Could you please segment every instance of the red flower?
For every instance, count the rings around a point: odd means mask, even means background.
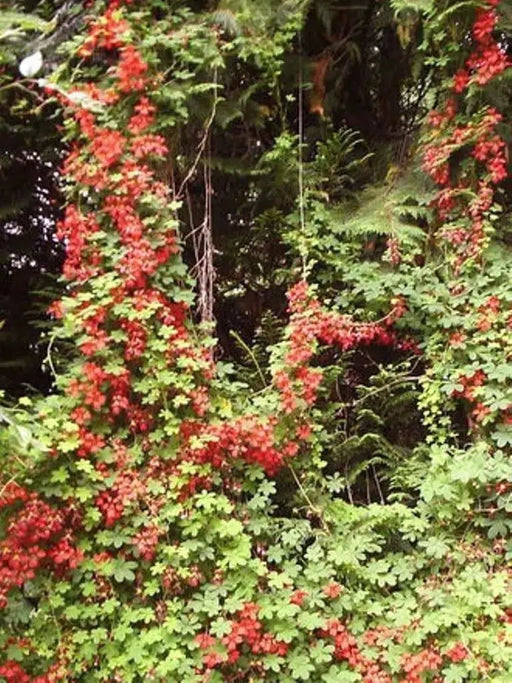
[[[309,299],[309,287],[306,281],[302,279],[287,292],[287,296],[289,303],[289,311],[292,313],[303,309],[304,305]]]
[[[498,313],[500,310],[501,305],[501,301],[499,297],[495,295],[490,296],[485,303],[485,307],[490,311],[494,313]]]
[[[132,143],[132,153],[136,159],[142,159],[149,156],[158,156],[163,157],[169,152],[164,138],[159,135],[149,135],[137,136]]]
[[[290,599],[290,603],[293,604],[300,606],[304,603],[305,598],[308,597],[309,593],[307,591],[303,590],[297,590],[291,595]]]
[[[127,45],[120,50],[120,58],[116,73],[119,81],[119,90],[124,93],[128,93],[143,90],[146,84],[145,75],[149,67],[136,48],[131,45]]]
[[[462,346],[466,340],[466,334],[460,331],[459,331],[452,333],[449,339],[449,343],[451,346],[458,347]]]
[[[226,660],[226,655],[215,652],[210,653],[203,656],[203,663],[207,669],[213,669]]]
[[[145,527],[132,539],[134,544],[138,550],[140,555],[144,560],[151,561],[155,556],[158,543],[159,537],[162,532],[157,525],[153,524]]]
[[[95,117],[93,113],[84,109],[80,109],[75,113],[74,117],[80,127],[81,131],[86,137],[93,138],[96,133]]]
[[[470,653],[467,647],[459,642],[444,653],[452,662],[459,662],[463,661],[468,657]]]
[[[56,300],[48,307],[47,312],[48,314],[53,316],[57,319],[61,319],[63,316],[63,306],[62,301]]]
[[[481,10],[477,10],[477,17],[473,27],[473,35],[476,40],[481,43],[487,43],[491,37],[491,36],[497,22],[497,14],[492,10]]]
[[[207,633],[201,633],[196,636],[194,640],[201,650],[205,650],[209,649],[215,645],[217,641],[214,637]]]
[[[296,435],[298,439],[302,440],[306,440],[310,438],[312,431],[311,425],[309,423],[305,423],[300,425],[299,425],[296,430]]]
[[[473,415],[478,422],[482,422],[491,412],[490,408],[479,402],[476,405],[472,412]]]
[[[27,501],[29,498],[29,493],[25,489],[15,482],[9,481],[2,489],[0,495],[0,509],[1,509],[18,501]]]
[[[135,113],[131,118],[128,125],[129,130],[133,135],[138,135],[154,123],[154,116],[156,109],[154,105],[152,105],[147,97],[142,97],[135,106]]]
[[[84,58],[90,57],[96,49],[100,48],[109,51],[119,48],[123,44],[126,34],[130,28],[128,22],[120,17],[119,13],[115,12],[116,6],[110,6],[105,13],[93,22],[90,26],[87,37],[83,44],[78,51],[78,55]]]
[[[91,144],[91,150],[100,164],[108,168],[118,162],[123,153],[126,141],[123,135],[119,131],[107,130],[96,130],[94,139]]]
[[[7,660],[4,664],[0,665],[0,676],[8,683],[30,683],[31,678],[19,664],[12,660]]]
[[[335,582],[331,582],[322,589],[324,594],[330,599],[334,599],[338,597],[341,593],[343,589],[339,583]]]
[[[506,51],[496,43],[492,43],[475,52],[467,61],[467,67],[477,72],[473,79],[480,85],[484,85],[508,68],[510,64]]]
[[[467,86],[470,80],[470,76],[468,72],[464,69],[460,69],[455,75],[453,79],[453,88],[456,93],[461,93]]]

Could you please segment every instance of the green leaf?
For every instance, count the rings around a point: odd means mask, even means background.
[[[297,618],[297,622],[300,627],[309,631],[314,631],[319,628],[323,627],[325,623],[325,618],[321,617],[319,614],[310,612],[304,612],[304,611],[299,614]]]
[[[111,572],[113,577],[117,582],[121,583],[125,581],[131,582],[135,580],[135,574],[133,570],[137,568],[137,563],[133,561],[127,561],[119,559],[115,559],[112,564]]]
[[[313,647],[310,652],[311,659],[317,664],[324,664],[331,661],[334,650],[334,646],[330,644],[326,644],[321,642],[317,642]]]
[[[345,668],[335,665],[330,668],[328,672],[324,675],[322,679],[323,683],[359,683],[361,679],[359,674],[353,671],[350,671]]]
[[[311,675],[315,668],[308,655],[301,653],[292,653],[288,660],[288,663],[292,678],[296,680],[309,680]]]

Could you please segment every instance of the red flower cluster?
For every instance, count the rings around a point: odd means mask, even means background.
[[[146,488],[140,479],[139,473],[132,469],[128,469],[118,473],[111,485],[96,498],[96,504],[98,508],[102,513],[105,525],[110,527],[121,518],[130,505],[139,499],[143,498],[146,492]],[[104,472],[105,476],[109,476],[109,472]]]
[[[123,93],[137,92],[143,90],[146,85],[146,74],[149,67],[136,48],[132,45],[126,45],[120,49],[120,59],[116,74],[119,81],[119,90]]]
[[[372,344],[391,346],[403,350],[415,350],[415,344],[408,340],[400,340],[390,328],[391,324],[403,315],[406,309],[403,299],[397,298],[393,308],[383,324],[354,322],[351,317],[325,311],[317,300],[312,297],[306,282],[300,281],[288,293],[290,315],[288,351],[284,359],[285,369],[277,370],[274,376],[274,383],[280,392],[283,410],[287,415],[306,405],[312,405],[316,400],[318,388],[322,379],[322,370],[308,367],[315,352],[318,342],[337,346],[344,351]]]
[[[156,107],[151,103],[147,97],[141,97],[141,98],[134,108],[134,113],[130,119],[128,126],[128,130],[134,135],[138,135],[143,132],[154,123],[155,117]]]
[[[481,370],[477,370],[470,375],[462,375],[457,381],[462,385],[463,389],[454,391],[452,395],[463,397],[470,401],[475,400],[475,390],[484,384],[486,377],[485,373]]]
[[[79,428],[79,442],[80,444],[77,450],[77,456],[80,458],[86,458],[102,450],[106,444],[104,437],[99,434],[90,431],[83,427]]]
[[[493,185],[497,185],[507,178],[508,151],[506,143],[496,133],[496,127],[503,116],[493,108],[489,107],[481,116],[480,120],[469,124],[456,126],[439,140],[438,133],[434,131],[434,142],[425,146],[423,158],[423,167],[440,187],[434,203],[441,221],[448,221],[440,235],[460,250],[458,264],[469,258],[478,256],[485,239],[484,222],[485,215],[491,206],[494,198]],[[455,187],[450,169],[450,161],[454,153],[470,145],[472,146],[471,155],[478,163],[484,164],[487,174],[474,189],[473,179],[467,172],[459,178]],[[476,196],[468,202],[468,189]]]
[[[98,192],[106,189],[109,183],[109,176],[106,169],[100,167],[95,163],[90,164],[83,161],[80,155],[80,151],[76,148],[71,150],[62,167],[62,174],[66,177],[73,179],[76,183],[84,185],[93,189]],[[72,280],[74,276],[70,275],[68,279]]]
[[[144,560],[149,561],[154,559],[160,535],[162,534],[162,530],[154,523],[143,528],[133,539],[133,543],[138,550],[139,554]]]
[[[206,669],[210,670],[225,664],[234,664],[239,658],[245,648],[255,655],[262,654],[270,654],[285,656],[288,650],[287,644],[268,632],[264,632],[262,623],[258,616],[260,607],[254,603],[245,603],[235,619],[231,622],[231,631],[220,640],[225,649],[224,653],[219,650],[219,643],[217,639],[207,633],[202,633],[196,636],[196,643],[205,653],[203,657],[203,663]]]
[[[485,215],[492,204],[494,196],[494,186],[504,181],[508,176],[508,150],[506,142],[497,135],[496,128],[502,117],[494,108],[488,108],[478,121],[465,126],[456,126],[440,137],[439,132],[453,121],[456,110],[456,98],[452,95],[448,98],[444,113],[432,112],[427,119],[433,128],[432,142],[424,147],[423,167],[440,187],[437,198],[433,204],[437,209],[440,220],[446,224],[440,234],[456,248],[455,267],[459,268],[466,259],[479,257],[486,238],[484,224]],[[459,70],[455,75],[452,87],[454,95],[463,93],[470,83],[484,85],[509,68],[511,64],[504,49],[492,37],[499,17],[494,9],[499,3],[495,0],[487,0],[488,9],[478,9],[473,27],[473,37],[476,45],[464,68]],[[472,145],[471,155],[476,162],[485,166],[487,174],[478,184],[477,189],[470,167],[458,165],[458,178],[450,164],[453,154]],[[477,193],[477,197],[468,202],[469,191]]]
[[[490,175],[491,183],[498,184],[507,178],[508,148],[504,140],[495,135],[487,139],[479,140],[473,149],[472,156],[479,161],[484,163]]]
[[[290,603],[298,606],[301,607],[308,596],[309,594],[306,590],[298,590],[294,591],[290,597]]]
[[[361,674],[363,683],[391,683],[392,679],[387,673],[382,670],[378,663],[371,660],[362,654],[355,638],[340,620],[333,618],[326,623],[325,628],[320,631],[320,637],[332,639],[335,648],[334,653],[335,658],[341,661],[346,661],[350,667]]]
[[[494,9],[478,9],[472,32],[477,46],[466,62],[465,68],[458,71],[454,77],[453,88],[456,93],[462,93],[469,84],[474,82],[480,85],[484,85],[498,75],[504,72],[510,65],[510,61],[504,48],[499,45],[493,38],[493,32],[498,18]],[[498,3],[488,1],[487,4],[493,7]]]
[[[5,507],[9,506],[16,502],[25,502],[29,500],[29,493],[22,487],[14,481],[9,481],[2,489],[0,495],[0,510]]]
[[[66,207],[64,219],[58,223],[56,233],[58,239],[65,240],[66,244],[66,258],[63,268],[63,273],[66,278],[81,281],[85,281],[95,274],[100,261],[97,250],[89,245],[91,238],[100,228],[92,214],[83,215],[77,207],[70,205]]]
[[[142,159],[150,156],[165,157],[168,152],[168,148],[166,144],[165,140],[162,136],[147,134],[145,135],[140,135],[134,138],[132,144],[132,153],[136,159]]]
[[[253,464],[258,464],[270,475],[275,474],[281,467],[283,463],[283,453],[277,446],[276,441],[275,428],[277,421],[272,419],[265,420],[256,416],[246,415],[228,422],[213,424],[206,424],[196,421],[183,421],[181,428],[181,434],[183,438],[182,454],[189,461],[200,463],[210,463],[216,468],[226,468],[231,459],[238,459]]]
[[[477,11],[477,16],[473,28],[473,35],[475,40],[480,43],[487,43],[492,37],[492,33],[497,23],[497,14],[492,10],[485,10],[481,9]]]
[[[78,55],[84,58],[89,58],[98,49],[102,49],[110,51],[120,48],[124,43],[130,27],[127,21],[123,19],[121,13],[111,6],[105,11],[107,12],[91,23],[87,36],[83,44],[78,51]]]
[[[126,142],[124,137],[119,131],[103,129],[105,130],[96,129],[94,133],[95,137],[91,142],[91,151],[99,163],[108,169],[119,161],[123,153]]]
[[[336,599],[342,593],[343,589],[339,583],[335,582],[331,582],[325,586],[324,585],[323,591],[324,595],[330,599]]]
[[[426,146],[423,157],[423,167],[431,176],[437,184],[444,186],[450,185],[450,177],[449,160],[452,154],[468,144],[474,144],[473,155],[477,160],[484,162],[490,162],[493,156],[496,155],[496,162],[487,168],[491,176],[492,182],[496,184],[502,181],[506,176],[506,145],[495,133],[495,127],[501,120],[502,116],[494,108],[487,108],[479,122],[455,127],[450,135],[445,136],[440,142],[436,142]],[[430,120],[437,121],[436,117]],[[497,172],[500,165],[500,173]]]
[[[148,336],[163,326],[168,329],[166,361],[170,368],[187,356],[198,375],[203,371],[205,379],[212,376],[211,360],[202,348],[197,348],[190,338],[185,322],[186,308],[183,304],[170,302],[163,293],[150,287],[149,280],[178,250],[175,232],[171,227],[164,232],[146,226],[140,214],[139,199],[151,195],[164,206],[169,191],[155,177],[154,172],[139,161],[145,156],[164,156],[168,150],[162,137],[143,133],[154,121],[155,108],[147,95],[141,95],[129,120],[127,139],[119,131],[98,126],[94,114],[72,103],[75,119],[85,140],[81,147],[73,149],[64,165],[64,171],[77,182],[93,188],[104,196],[99,198],[103,229],[107,221],[117,231],[122,247],[120,257],[113,263],[103,263],[100,256],[102,243],[96,235],[100,227],[88,216],[83,216],[77,207],[69,206],[58,236],[67,240],[67,256],[64,272],[69,279],[82,283],[108,269],[121,275],[123,282],[105,297],[101,305],[89,300],[72,313],[86,335],[79,345],[82,353],[92,359],[105,352],[113,353],[123,344],[124,361],[131,366],[108,374],[102,370],[103,360],[83,364],[82,376],[69,384],[67,393],[78,401],[71,414],[79,427],[80,446],[77,451],[78,457],[90,457],[101,451],[109,442],[108,436],[95,432],[95,413],[105,413],[110,425],[124,418],[131,433],[146,433],[152,425],[151,408],[141,406],[141,398],[133,391],[132,380],[139,366],[144,363]],[[90,55],[94,49],[118,49],[120,62],[111,71],[117,81],[113,88],[103,89],[87,83],[80,90],[105,105],[117,102],[122,95],[147,88],[147,65],[138,51],[128,43],[122,16],[112,4],[106,14],[91,25],[85,51]],[[108,524],[114,524],[141,485],[134,473],[122,472],[110,489],[99,496],[98,503]],[[209,404],[206,388],[198,386],[187,394],[196,414],[203,414]],[[130,304],[134,310],[132,315],[116,314],[116,306],[122,302]],[[124,336],[113,341],[114,334],[121,330]],[[109,173],[113,166],[119,164],[115,174]]]
[[[432,128],[441,129],[453,120],[457,112],[457,104],[455,98],[449,97],[444,104],[442,111],[431,110],[427,116],[427,122]]]
[[[143,324],[139,321],[122,319],[120,323],[121,328],[125,331],[127,338],[124,355],[125,360],[129,362],[140,358],[144,352],[146,347],[146,330]]]
[[[7,660],[4,664],[0,665],[0,675],[5,681],[5,683],[55,683],[58,681],[65,680],[65,674],[58,665],[52,666],[46,674],[32,677],[23,669],[19,663],[13,660]]]
[[[409,653],[402,656],[401,663],[403,671],[406,673],[406,678],[402,679],[401,683],[422,683],[425,679],[424,674],[428,672],[433,672],[438,671],[442,663],[442,657],[436,649],[432,648],[428,648],[414,654]]]
[[[393,628],[382,626],[377,626],[376,628],[368,630],[364,633],[363,640],[365,644],[372,646],[383,646],[392,641],[398,643],[402,642],[405,629],[405,627]]]
[[[470,81],[470,76],[468,72],[464,69],[459,69],[454,76],[453,81],[453,88],[454,92],[458,94],[464,91],[467,87]]]
[[[489,44],[484,45],[467,60],[467,67],[474,72],[473,80],[479,85],[484,85],[503,72],[510,67],[510,61],[505,50],[496,43],[492,42]]]
[[[453,662],[457,663],[463,661],[469,657],[470,653],[467,647],[462,643],[458,642],[445,652],[445,656]]]
[[[100,104],[106,106],[110,106],[116,104],[119,100],[119,93],[113,88],[99,88],[95,83],[83,83],[80,87],[76,87],[70,90],[70,95],[84,95],[88,98],[95,101]],[[64,104],[68,105],[67,100]]]
[[[104,208],[105,212],[111,219],[120,236],[122,243],[128,245],[135,245],[141,241],[144,231],[144,225],[137,212],[133,203],[124,196],[114,195],[109,195],[105,200]]]
[[[71,544],[70,529],[77,524],[73,517],[74,511],[70,509],[67,513],[52,508],[35,494],[13,490],[16,495],[12,502],[22,500],[25,505],[9,520],[6,539],[0,542],[0,609],[7,605],[7,595],[12,588],[20,587],[27,581],[33,578],[37,569],[44,565],[60,573],[78,566],[82,559],[82,553]]]

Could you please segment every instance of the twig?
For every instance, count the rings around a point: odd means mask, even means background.
[[[13,82],[9,83],[0,87],[0,92],[13,88],[18,88],[26,92],[32,97],[38,97],[37,93],[35,92],[18,81]]]
[[[16,476],[12,476],[2,487],[0,490],[0,499],[9,485],[10,484],[16,481]]]
[[[182,198],[182,194],[188,183],[195,173],[203,154],[209,138],[210,129],[213,123],[216,113],[218,100],[217,95],[217,69],[214,70],[214,100],[211,113],[205,128],[204,134],[198,146],[198,151],[191,167],[182,182],[175,197],[178,201]]]
[[[317,507],[312,501],[304,488],[301,483],[292,465],[290,463],[288,466],[296,483],[298,487],[305,499],[308,504],[309,508],[317,515],[323,528],[326,533],[330,535],[330,530],[323,517],[322,510]]]
[[[303,67],[302,58],[302,45],[299,33],[299,47],[300,51],[299,60],[299,81],[298,104],[298,135],[299,139],[298,152],[298,173],[299,195],[299,209],[302,243],[301,248],[302,270],[302,277],[305,281],[307,272],[306,257],[306,239],[305,235],[306,231],[305,218],[304,191],[304,178],[303,155],[302,151],[304,134],[303,104],[303,76],[302,71]]]
[[[376,483],[380,498],[381,504],[385,504],[385,501],[382,490],[380,484],[376,469],[374,465],[372,465],[372,469],[374,477]]]
[[[43,361],[43,363],[47,362],[54,379],[57,379],[57,375],[51,356],[51,350],[56,337],[55,334],[50,337],[49,345],[48,343],[47,353]]]

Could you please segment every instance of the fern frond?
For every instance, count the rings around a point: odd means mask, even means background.
[[[426,184],[421,174],[411,173],[392,185],[371,186],[360,193],[358,203],[348,202],[329,209],[333,232],[351,238],[366,237],[370,235],[398,237],[401,242],[412,246],[420,244],[425,238],[425,233],[422,227],[427,221],[429,214],[428,206],[432,199],[432,188]]]
[[[53,24],[40,18],[36,15],[13,11],[4,11],[0,10],[0,32],[2,32],[17,28],[23,31],[37,31],[46,32],[52,30]]]
[[[429,12],[433,9],[434,5],[433,0],[390,0],[390,4],[392,8],[398,13],[404,11],[412,11],[418,13],[425,13]]]
[[[226,9],[225,10],[219,9],[211,14],[212,23],[220,27],[227,35],[235,37],[241,35],[241,27],[233,11]]]

